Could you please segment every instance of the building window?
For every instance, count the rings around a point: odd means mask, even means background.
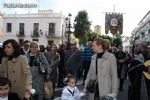
[[[33,23],[33,35],[35,36],[39,36],[39,23]]]
[[[19,23],[19,35],[24,35],[24,23]]]
[[[32,39],[32,41],[34,41],[38,42],[40,40],[36,39]]]
[[[150,29],[148,29],[148,33],[150,34]]]
[[[11,23],[7,23],[7,27],[6,25],[7,29],[7,32],[11,32],[12,30],[12,24]]]
[[[49,35],[55,34],[55,23],[49,23],[49,31],[48,29]]]
[[[48,40],[48,45],[50,45],[54,43],[54,41],[52,40]]]

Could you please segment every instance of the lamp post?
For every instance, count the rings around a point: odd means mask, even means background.
[[[66,27],[67,31],[66,29],[67,37],[67,49],[71,48],[70,47],[70,40],[71,28],[71,16],[72,16],[70,12],[68,15],[69,16],[65,18],[66,22]]]

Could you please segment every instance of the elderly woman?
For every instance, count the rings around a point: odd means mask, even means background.
[[[90,81],[95,80],[95,85],[96,83],[95,87],[96,87],[95,93],[93,97],[89,97],[90,99],[91,100],[98,100],[108,95],[117,96],[118,87],[118,83],[117,70],[116,60],[113,54],[112,54],[108,52],[107,51],[105,47],[105,41],[104,43],[103,39],[95,39],[93,42],[93,51],[96,53],[92,56],[91,61],[91,63],[89,71],[87,77],[85,81],[85,91],[89,82],[90,84]]]
[[[45,57],[44,54],[38,51],[38,43],[36,42],[31,42],[30,45],[30,50],[31,52],[27,54],[28,61],[30,68],[32,76],[33,83],[32,84],[33,87],[36,91],[36,97],[35,95],[36,99],[34,100],[43,100],[44,98],[44,80],[46,75],[47,77],[46,72],[49,74],[51,71],[50,67],[49,66],[48,62]]]
[[[49,51],[46,55],[45,53],[46,56],[45,56],[47,59],[49,63],[51,68],[52,68],[52,71],[50,75],[49,74],[50,77],[46,80],[48,81],[52,81],[53,87],[53,91],[54,93],[56,83],[57,81],[58,67],[60,60],[60,56],[57,52],[57,46],[54,44],[52,44],[50,48],[50,53]],[[52,98],[53,100],[53,95]]]
[[[0,76],[3,76],[7,78],[11,81],[11,87],[10,92],[15,93],[18,95],[21,100],[23,99],[26,93],[30,93],[30,90],[32,86],[32,82],[31,73],[27,62],[27,58],[24,56],[20,55],[20,47],[18,43],[14,40],[12,39],[8,39],[10,40],[6,40],[3,44],[3,48],[4,56],[2,59],[2,62],[0,68]]]

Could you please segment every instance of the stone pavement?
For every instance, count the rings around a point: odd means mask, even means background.
[[[124,83],[124,91],[120,92],[119,92],[118,96],[118,100],[128,100],[128,90],[129,80],[127,79]]]

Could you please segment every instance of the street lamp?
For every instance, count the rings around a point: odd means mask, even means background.
[[[67,49],[71,48],[70,47],[70,40],[71,28],[71,16],[72,16],[70,12],[68,15],[69,16],[65,18],[66,22],[66,32],[68,36],[67,37]]]

